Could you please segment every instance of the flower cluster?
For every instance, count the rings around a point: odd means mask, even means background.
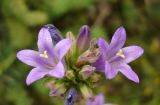
[[[86,25],[82,26],[78,35],[77,40],[74,36],[72,32],[67,32],[66,39],[62,37],[60,32],[55,26],[48,24],[43,27],[40,31],[38,37],[38,51],[30,50],[28,49],[17,52],[17,58],[21,61],[33,67],[33,68],[28,75],[26,80],[26,84],[29,85],[36,81],[45,77],[49,80],[46,84],[47,87],[50,88],[50,96],[62,97],[66,97],[65,105],[74,105],[75,101],[80,102],[79,98],[85,98],[87,105],[104,105],[104,96],[100,94],[96,96],[93,95],[95,87],[99,85],[101,78],[104,72],[106,79],[111,79],[115,77],[119,72],[121,73],[130,80],[135,81],[133,82],[139,83],[139,79],[137,75],[131,68],[128,64],[129,63],[139,57],[143,54],[143,49],[138,46],[130,46],[122,48],[126,40],[126,30],[122,27],[118,28],[114,34],[110,43],[109,43],[102,38],[95,39],[91,39],[91,33],[89,27]],[[106,105],[114,105],[112,104],[105,104]]]

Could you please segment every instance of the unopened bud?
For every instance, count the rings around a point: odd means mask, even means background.
[[[90,30],[90,29],[87,25],[83,25],[85,26],[82,26],[78,35],[77,41],[76,44],[79,51],[85,51],[89,46],[90,41],[91,37],[90,33],[91,35]]]
[[[43,27],[46,28],[49,32],[51,36],[53,44],[55,45],[57,43],[61,40],[63,39],[63,38],[60,32],[55,26],[51,24],[48,24]]]
[[[76,65],[80,66],[78,65],[83,65],[87,63],[90,63],[91,64],[96,62],[100,56],[100,52],[98,48],[96,40],[92,40],[90,43],[90,45],[89,49],[84,52],[84,53],[79,56],[77,61],[76,64]]]
[[[83,78],[84,79],[88,79],[94,72],[96,68],[89,65],[85,65],[85,67],[84,65],[82,69],[79,73]]]
[[[93,95],[92,90],[88,87],[85,85],[84,85],[80,87],[80,92],[81,90],[82,96],[86,99],[91,98]]]
[[[72,58],[71,60],[71,57],[75,56],[76,52],[76,40],[72,32],[71,33],[70,31],[66,33],[66,38],[68,38],[72,40],[72,45],[67,54],[66,55],[66,59],[72,61],[70,62],[74,62],[75,59]]]
[[[69,70],[65,72],[67,73],[65,75],[68,79],[72,79],[74,76],[74,75],[73,71]]]
[[[71,88],[70,90],[69,88],[69,91],[66,97],[66,100],[65,105],[74,105],[75,101],[76,101],[78,96],[77,93],[76,89],[75,88]]]
[[[68,38],[72,40],[72,42],[75,42],[76,40],[72,32],[70,31],[66,33],[66,38]]]
[[[45,85],[50,89],[49,97],[50,96],[63,97],[64,97],[64,94],[66,90],[63,84],[58,84],[53,81],[49,82]]]

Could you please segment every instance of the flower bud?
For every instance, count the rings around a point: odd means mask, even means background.
[[[70,31],[66,33],[66,38],[68,38],[72,40],[72,45],[67,54],[66,55],[67,60],[71,60],[73,61],[73,57],[72,59],[70,58],[74,56],[76,49],[76,43],[75,45],[76,41],[76,40],[72,32],[71,33]]]
[[[91,98],[93,95],[92,90],[88,87],[86,85],[82,85],[80,88],[80,90],[82,94],[82,96],[86,99]]]
[[[90,30],[88,26],[87,25],[83,25],[85,26],[82,26],[78,35],[77,42],[76,44],[79,51],[84,51],[89,47],[90,39],[91,39]]]
[[[69,70],[67,70],[65,76],[69,79],[73,79],[74,75],[73,71]]]
[[[67,38],[71,39],[73,43],[76,41],[76,40],[72,32],[70,31],[66,33],[66,38]]]
[[[77,97],[77,92],[75,88],[70,88],[68,93],[67,93],[65,105],[74,105],[75,101],[76,101],[78,96]]]
[[[63,84],[59,84],[54,82],[55,81],[51,81],[46,84],[46,85],[50,90],[49,96],[53,96],[60,97],[60,98],[64,97],[64,94],[66,90]]]
[[[85,67],[84,65],[82,69],[79,73],[83,78],[84,79],[88,79],[94,72],[96,68],[89,65],[85,65]]]
[[[98,59],[100,55],[100,52],[97,45],[97,41],[95,40],[91,40],[89,49],[87,50],[79,56],[77,61],[76,64],[76,65],[80,66],[78,65],[83,65],[87,63],[91,63],[89,64],[95,63]]]
[[[63,38],[60,32],[55,26],[51,24],[48,24],[43,27],[46,28],[47,28],[51,36],[53,44],[55,45],[57,43],[61,40],[63,39]]]

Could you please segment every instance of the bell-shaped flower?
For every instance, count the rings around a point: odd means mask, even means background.
[[[122,27],[121,27],[117,29],[113,36],[110,44],[107,43],[103,38],[99,38],[98,41],[99,51],[100,49],[101,54],[102,54],[94,65],[95,67],[96,65],[97,70],[104,72],[105,72],[106,77],[107,79],[111,79],[115,77],[116,76],[118,72],[120,72],[124,75],[129,79],[137,83],[139,83],[139,79],[137,75],[131,68],[128,64],[129,63],[134,60],[141,56],[143,53],[143,49],[141,47],[137,46],[130,46],[122,48],[126,40],[126,32],[124,28]]]
[[[34,82],[44,77],[45,76],[49,76],[57,78],[63,78],[65,73],[65,70],[64,65],[62,62],[62,60],[65,55],[70,48],[72,43],[73,42],[69,39],[63,39],[56,44],[55,46],[53,45],[51,36],[47,28],[42,28],[39,33],[38,38],[38,47],[39,51],[30,50],[28,49],[20,51],[17,54],[17,58],[24,63],[25,63],[33,67],[34,67],[30,72],[27,77],[26,82],[27,85],[29,85]]]

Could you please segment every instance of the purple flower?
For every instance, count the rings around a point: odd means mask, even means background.
[[[94,65],[95,67],[96,65],[97,70],[104,72],[105,72],[106,77],[107,79],[111,79],[115,77],[116,76],[118,72],[120,72],[124,75],[129,79],[137,83],[139,83],[139,79],[137,75],[131,68],[128,64],[129,63],[134,60],[141,56],[143,53],[143,49],[141,47],[137,46],[130,46],[122,48],[126,40],[126,33],[124,28],[122,27],[121,27],[117,29],[113,36],[110,44],[107,43],[104,39],[100,38],[98,39],[98,43],[99,49],[101,53],[102,54]]]
[[[17,54],[17,58],[21,61],[33,67],[34,67],[31,71],[27,77],[26,82],[27,85],[29,85],[37,80],[38,80],[44,77],[45,76],[51,76],[57,78],[63,78],[65,71],[64,64],[63,66],[62,60],[64,56],[67,52],[71,46],[72,42],[70,39],[64,39],[58,42],[55,46],[53,45],[51,36],[47,28],[42,28],[39,33],[38,40],[38,47],[39,51],[38,52],[33,50],[28,50],[28,49],[20,51]]]
[[[83,25],[85,26],[82,26],[78,35],[76,44],[79,51],[85,51],[89,46],[90,41],[91,39],[90,30],[88,26],[87,25]]]

